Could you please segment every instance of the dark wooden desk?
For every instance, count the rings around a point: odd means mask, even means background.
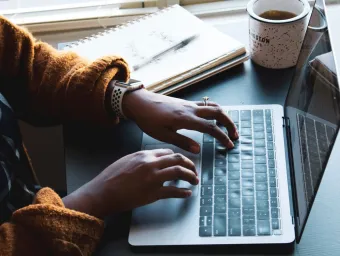
[[[69,193],[95,176],[105,167],[125,155],[140,150],[141,137],[142,133],[137,126],[129,122],[125,122],[111,130],[104,130],[93,127],[70,127],[65,130],[67,165],[68,191]],[[250,60],[244,64],[184,90],[173,96],[191,100],[201,100],[202,96],[207,96],[222,105],[255,104],[283,104],[293,73],[294,69],[282,70],[269,70],[253,65]],[[295,249],[294,255],[340,255],[340,227],[338,219],[340,208],[339,200],[340,190],[336,187],[340,179],[340,172],[335,172],[325,177],[312,212],[301,242]],[[129,225],[129,214],[111,217],[101,245],[96,255],[135,255],[130,249],[127,240]],[[247,44],[247,20],[218,28],[228,33]],[[162,255],[158,253],[151,255]]]

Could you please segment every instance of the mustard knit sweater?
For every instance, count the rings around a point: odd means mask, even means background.
[[[111,79],[127,80],[129,76],[128,66],[123,59],[113,56],[107,56],[92,62],[86,60],[71,52],[57,51],[46,43],[38,42],[26,30],[11,23],[4,18],[0,16],[0,84],[7,87],[0,88],[18,116],[32,123],[47,124],[52,120],[55,124],[66,120],[81,121],[87,121],[105,124],[114,124],[118,122],[118,118],[113,118],[106,112],[104,102],[106,88]],[[49,188],[43,188],[38,193],[34,202],[30,205],[14,212],[11,222],[0,225],[0,256],[15,255],[90,255],[94,250],[103,232],[103,224],[101,220],[83,213],[70,210],[65,208],[62,201],[54,191]]]

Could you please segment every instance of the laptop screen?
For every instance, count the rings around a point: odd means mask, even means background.
[[[334,142],[339,128],[340,112],[340,106],[339,87],[332,48],[324,10],[325,9],[323,0],[317,0],[313,9],[293,79],[286,99],[285,110],[285,115],[289,121],[288,138],[290,142],[290,149],[291,169],[293,172],[291,176],[294,185],[293,191],[295,215],[296,235],[297,242],[299,242],[321,180]]]

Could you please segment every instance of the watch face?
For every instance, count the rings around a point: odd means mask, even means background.
[[[141,81],[133,79],[130,79],[128,82],[128,86],[137,86],[142,84]]]

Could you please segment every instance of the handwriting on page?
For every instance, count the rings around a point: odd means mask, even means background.
[[[142,48],[141,45],[143,45],[143,39],[139,40],[137,41],[139,42],[132,41],[126,44],[127,51],[130,53],[130,57],[132,58],[134,63],[137,63],[144,60],[148,58],[152,55],[157,54],[157,52],[152,52],[152,48],[150,52],[150,48],[147,52],[144,47],[148,47],[149,49],[148,45],[144,45]],[[156,31],[151,31],[146,38],[149,43],[151,39],[153,42],[157,42],[162,46],[162,50],[175,44],[178,40],[179,39],[175,40],[172,35],[168,34],[164,32]],[[186,50],[186,47],[181,47],[183,48],[178,49],[173,52],[175,54],[183,52]],[[160,59],[156,59],[152,62],[156,63],[160,61]],[[137,43],[138,45],[135,44]]]

